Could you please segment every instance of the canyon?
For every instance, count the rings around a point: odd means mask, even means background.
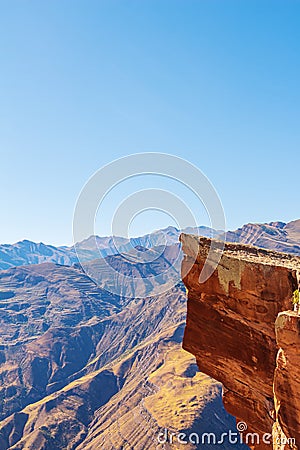
[[[214,253],[209,253],[212,240],[182,233],[181,239],[184,256],[182,265],[183,279],[188,291],[187,322],[184,335],[183,348],[195,355],[199,369],[224,385],[223,402],[227,411],[232,414],[248,433],[257,433],[258,438],[254,441],[246,442],[250,447],[258,449],[271,448],[270,442],[264,442],[266,434],[273,437],[274,448],[299,448],[300,440],[299,432],[300,406],[298,395],[300,317],[291,310],[293,293],[298,287],[298,271],[300,264],[299,257],[242,244],[230,243],[216,245]],[[219,262],[211,277],[202,283],[199,279],[201,272],[213,264],[215,260]]]

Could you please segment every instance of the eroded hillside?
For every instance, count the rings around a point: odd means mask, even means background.
[[[0,272],[0,306],[1,348],[0,359],[1,395],[0,449],[9,449],[102,449],[106,450],[129,448],[137,449],[176,448],[176,444],[158,443],[158,434],[166,429],[176,433],[182,430],[213,431],[220,434],[229,428],[235,429],[234,419],[223,410],[220,384],[198,371],[193,357],[181,349],[186,310],[186,296],[184,287],[180,284],[160,295],[136,299],[109,294],[78,268],[47,263],[15,268]],[[198,448],[197,444],[189,444],[186,448]],[[120,269],[120,260],[115,261]],[[210,448],[207,444],[200,448]]]

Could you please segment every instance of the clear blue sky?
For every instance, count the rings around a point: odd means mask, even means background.
[[[30,1],[0,0],[1,11],[0,18],[0,103],[1,209],[0,242],[14,242],[24,238],[58,244],[71,243],[73,209],[78,195],[84,183],[98,168],[114,159],[131,153],[151,151],[172,153],[192,161],[208,176],[218,191],[224,206],[228,228],[233,229],[247,222],[288,221],[299,218],[300,140],[300,1],[292,0],[105,0],[56,0]],[[167,219],[148,214],[147,219],[136,224],[137,233],[164,225]],[[99,234],[107,234],[109,217],[104,214],[99,221]]]

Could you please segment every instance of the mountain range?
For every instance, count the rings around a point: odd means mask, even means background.
[[[196,234],[200,236],[213,237],[231,242],[237,242],[251,244],[256,246],[300,255],[300,219],[287,223],[278,221],[265,224],[251,223],[245,225],[237,230],[224,232],[219,230],[214,230],[208,227],[202,226],[195,228],[190,227],[180,230],[171,226],[162,230],[158,230],[144,236],[127,239],[122,237],[106,237],[92,236],[72,246],[56,246],[24,240],[13,244],[0,244],[0,270],[22,265],[50,262],[65,265],[71,265],[79,262],[78,257],[82,261],[89,261],[103,257],[129,251],[137,247],[151,248],[159,246],[167,246],[178,243],[180,233]]]
[[[159,433],[172,432],[198,433],[213,432],[219,435],[229,429],[235,430],[235,419],[224,411],[222,403],[222,389],[220,384],[198,371],[194,358],[181,349],[186,315],[186,293],[182,283],[174,278],[169,286],[169,277],[164,275],[164,270],[178,255],[179,230],[169,227],[142,237],[129,239],[93,236],[74,247],[57,247],[25,241],[16,244],[0,246],[0,368],[0,448],[4,450],[115,449],[172,449],[177,447],[169,442],[161,444],[157,440]],[[250,224],[226,234],[226,240],[247,243],[300,255],[300,220],[288,223]],[[139,256],[155,251],[166,243],[159,257],[143,264],[133,258],[125,259],[117,254],[117,249]],[[184,231],[224,239],[224,233],[204,227]],[[124,286],[118,274],[141,279],[138,292],[129,284]],[[185,447],[189,449],[211,448],[210,443],[198,444],[190,442]],[[230,444],[223,444],[216,448],[232,448]],[[107,266],[114,267],[114,276],[107,270]],[[78,253],[81,261],[85,261],[84,268],[79,264]],[[242,443],[235,448],[246,448]]]

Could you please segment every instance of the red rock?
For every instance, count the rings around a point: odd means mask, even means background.
[[[259,433],[261,437],[265,433],[272,433],[275,416],[273,396],[273,385],[277,351],[275,331],[275,323],[278,313],[291,307],[292,292],[297,288],[296,269],[300,258],[239,244],[226,244],[223,254],[216,250],[213,259],[220,256],[220,262],[210,278],[203,283],[199,283],[199,276],[206,260],[211,240],[183,234],[181,240],[185,256],[182,265],[183,280],[188,290],[187,321],[183,344],[183,348],[195,355],[200,370],[223,383],[224,387],[223,401],[225,408],[240,421],[245,422],[251,431]],[[263,445],[262,440],[256,449],[270,448],[270,445]],[[282,398],[286,400],[285,391],[281,389]],[[282,428],[288,431],[288,424]]]
[[[278,315],[275,326],[277,342],[280,348],[277,357],[277,365],[274,378],[274,390],[276,413],[278,421],[287,438],[296,440],[298,446],[300,442],[300,404],[299,391],[300,369],[300,317],[295,312],[285,311]]]

